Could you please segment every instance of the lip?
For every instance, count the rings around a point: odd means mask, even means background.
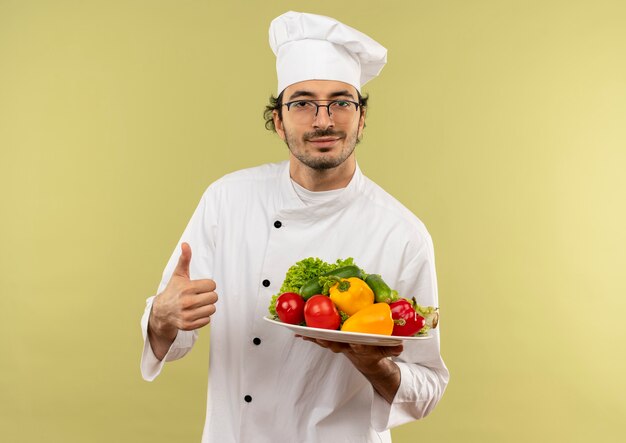
[[[336,142],[340,140],[340,138],[336,137],[320,137],[322,138],[309,139],[308,141],[315,146],[320,147],[332,147]]]

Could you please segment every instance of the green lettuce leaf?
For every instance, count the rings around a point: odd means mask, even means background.
[[[323,274],[343,266],[354,265],[353,258],[339,259],[333,264],[325,262],[322,259],[314,257],[309,257],[299,261],[290,267],[287,272],[282,285],[278,293],[272,296],[271,302],[268,308],[271,318],[278,319],[275,308],[278,296],[286,292],[290,292],[299,293],[300,288],[308,281],[313,278],[319,277]]]

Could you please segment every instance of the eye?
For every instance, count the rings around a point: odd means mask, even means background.
[[[302,100],[304,101],[298,101],[292,102],[291,106],[297,109],[305,109],[309,108],[313,106],[312,103]]]
[[[340,100],[332,102],[331,106],[333,107],[340,108],[346,108],[350,107],[351,103],[348,101],[343,100]]]

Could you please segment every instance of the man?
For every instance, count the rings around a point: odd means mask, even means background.
[[[391,441],[389,428],[426,416],[440,400],[448,381],[448,372],[440,356],[438,330],[432,330],[433,339],[392,347],[353,345],[294,337],[288,330],[263,321],[272,295],[278,292],[287,269],[304,257],[319,257],[328,262],[351,256],[366,271],[379,273],[404,296],[415,296],[421,305],[438,305],[432,242],[423,224],[396,200],[364,176],[356,164],[354,149],[364,129],[365,119],[361,86],[379,73],[386,61],[386,49],[365,35],[329,17],[289,12],[275,19],[270,26],[270,45],[277,56],[278,100],[271,113],[271,123],[289,149],[289,161],[235,172],[213,183],[204,194],[166,268],[157,296],[149,298],[142,321],[145,342],[141,368],[145,380],[153,380],[160,372],[165,361],[180,358],[191,349],[200,328],[211,323],[209,395],[203,442],[358,442]]]

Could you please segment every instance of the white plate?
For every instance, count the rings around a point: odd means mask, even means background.
[[[390,336],[376,334],[358,333],[308,327],[283,323],[264,316],[264,320],[272,324],[287,328],[299,335],[306,337],[346,343],[371,345],[380,346],[396,346],[400,344],[404,341],[421,340],[426,340],[432,338],[431,335],[412,337]]]

